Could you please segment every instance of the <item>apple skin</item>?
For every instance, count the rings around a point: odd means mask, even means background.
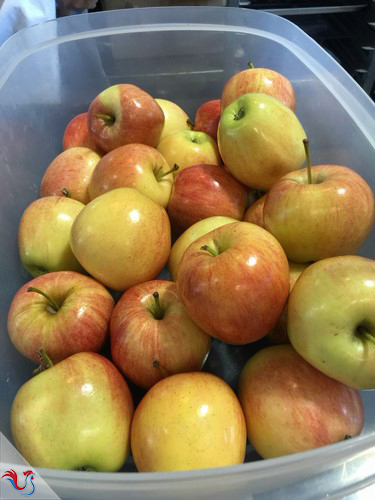
[[[265,229],[263,214],[263,210],[266,197],[266,195],[264,195],[258,199],[253,203],[249,206],[244,215],[243,220],[244,221],[255,224]]]
[[[356,436],[360,434],[364,421],[364,412],[359,392],[321,373],[299,356],[290,345],[268,347],[257,352],[246,364],[242,371],[239,384],[239,397],[246,419],[248,439],[259,454],[266,459],[305,451],[317,448],[344,440],[346,436]]]
[[[322,260],[312,264],[302,274],[294,286],[289,298],[287,323],[290,342],[299,354],[307,361],[323,373],[345,384],[358,389],[375,389],[375,261],[357,256],[339,256]]]
[[[266,229],[276,237],[283,247],[289,259],[298,262],[315,261],[333,256],[357,253],[359,249],[371,231],[375,218],[375,202],[374,195],[370,187],[361,176],[349,168],[336,165],[320,165],[312,167],[312,184],[307,184],[307,169],[303,169],[287,174],[268,192],[264,207],[264,220]]]
[[[202,104],[198,109],[195,116],[194,130],[203,132],[209,135],[213,139],[217,142],[217,131],[221,113],[220,104],[220,99],[208,101]]]
[[[234,218],[219,216],[214,216],[199,221],[191,226],[176,240],[171,249],[168,263],[168,267],[173,281],[176,281],[178,266],[183,255],[188,246],[200,237],[217,228],[229,223],[237,222]]]
[[[20,259],[26,270],[34,277],[38,276],[47,272],[71,270],[84,273],[84,269],[73,254],[69,243],[72,224],[85,205],[78,201],[62,196],[50,196],[35,200],[26,208],[21,218],[18,231],[18,243]]]
[[[180,298],[194,322],[210,335],[226,343],[239,345],[254,342],[265,336],[275,325],[281,315],[289,294],[289,271],[287,258],[277,240],[269,233],[258,226],[245,222],[237,222],[222,226],[201,237],[190,245],[185,252],[180,262],[177,273],[177,285]],[[208,251],[201,249],[206,245],[219,254],[214,256]]]
[[[183,130],[179,130],[161,139],[157,147],[158,151],[162,154],[170,166],[177,164],[179,167],[178,174],[185,168],[194,165],[202,164],[221,165],[221,159],[216,142],[208,135],[202,132]]]
[[[182,108],[175,103],[171,101],[163,99],[157,98],[155,100],[159,105],[163,111],[165,120],[163,129],[159,141],[168,135],[172,133],[182,129],[187,130],[191,130],[192,126],[188,115]]]
[[[115,149],[105,155],[97,165],[95,169],[89,185],[89,194],[91,200],[113,189],[121,187],[129,187],[137,189],[140,192],[165,208],[167,207],[171,194],[173,182],[173,174],[171,173],[159,179],[156,177],[158,173],[165,173],[170,170],[169,166],[165,159],[156,149],[146,145],[140,144],[129,144]]]
[[[114,306],[113,298],[103,286],[91,278],[78,273],[67,271],[59,271],[40,276],[30,281],[19,289],[12,300],[8,315],[8,331],[10,339],[17,350],[24,356],[38,364],[40,361],[37,355],[39,349],[44,348],[52,361],[56,363],[78,352],[90,351],[98,353],[103,346],[109,330],[109,322]],[[34,287],[40,289],[55,301],[60,307],[57,312],[50,307],[47,298],[35,292],[27,292],[28,287]]]
[[[243,94],[252,93],[266,94],[277,99],[294,112],[296,109],[296,99],[293,87],[289,80],[279,73],[270,69],[262,68],[250,68],[242,71],[232,76],[225,84],[221,97],[221,109],[222,111],[230,104]]]
[[[70,148],[79,147],[83,147],[88,148],[96,152],[97,154],[102,155],[103,151],[99,148],[89,133],[87,121],[88,113],[84,112],[74,117],[68,124],[65,130],[63,138],[63,149],[64,151]]]
[[[104,285],[116,291],[123,291],[139,283],[153,279],[159,274],[167,262],[171,245],[171,234],[169,218],[164,208],[132,188],[117,188],[96,198],[86,205],[73,224],[70,236],[71,247],[75,256],[87,272]]]
[[[287,324],[287,312],[288,304],[286,304],[283,312],[278,322],[275,326],[267,335],[267,339],[273,344],[281,344],[290,343],[288,335]],[[289,261],[290,293],[293,288],[297,280],[304,270],[308,267],[309,263],[297,263]]]
[[[247,186],[262,190],[269,190],[273,184],[285,174],[301,167],[305,159],[305,150],[302,142],[306,135],[296,115],[287,107],[271,96],[253,93],[243,95],[226,107],[222,113],[218,129],[218,144],[220,153],[226,167],[234,177]]]
[[[113,361],[129,380],[143,388],[148,389],[164,377],[177,373],[196,371],[201,369],[208,355],[211,344],[211,338],[193,322],[187,313],[178,296],[176,284],[170,281],[156,280],[137,285],[126,291],[119,300],[112,315],[110,325],[111,351]],[[158,292],[160,303],[164,316],[160,319],[154,316],[155,312],[155,300],[153,296],[153,292]],[[159,362],[161,369],[152,365],[155,361]]]
[[[70,197],[86,205],[90,201],[88,189],[92,174],[101,157],[93,150],[83,147],[72,147],[63,152],[54,159],[47,168],[41,181],[40,194],[41,197],[56,195],[57,196],[61,195],[64,188],[68,191]]]
[[[134,461],[139,472],[153,472],[191,470],[228,466],[243,463],[246,449],[246,427],[243,413],[237,397],[230,387],[222,379],[207,373],[193,372],[173,375],[160,381],[147,392],[136,409],[131,428],[131,444]]]
[[[176,177],[168,207],[168,214],[170,218],[172,227],[178,232],[182,232],[195,223],[203,219],[214,216],[224,216],[239,220],[242,219],[247,203],[247,188],[222,168],[215,165],[206,165],[205,164],[191,166],[186,168]]]
[[[141,89],[131,84],[119,84],[107,88],[94,99],[90,105],[88,113],[88,127],[90,135],[101,149],[107,152],[126,144],[135,143],[141,143],[154,147],[158,144],[164,125],[164,114],[158,103],[147,93]],[[113,122],[109,122],[94,115],[99,114],[111,116]]]
[[[89,467],[97,471],[114,472],[118,470],[124,465],[130,449],[130,427],[134,409],[132,398],[128,386],[118,370],[110,361],[96,353],[85,352],[73,355],[34,377],[24,384],[17,393],[11,409],[11,429],[15,444],[18,450],[33,467],[73,470]]]

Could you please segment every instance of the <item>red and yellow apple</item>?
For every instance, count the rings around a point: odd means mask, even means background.
[[[101,157],[93,150],[83,147],[73,147],[68,149],[56,157],[50,164],[45,172],[41,182],[40,193],[40,197],[55,195],[60,195],[64,193],[68,196],[86,205],[90,200],[88,190],[92,174]]]
[[[335,443],[360,434],[364,421],[364,412],[359,392],[325,375],[308,363],[289,345],[264,348],[249,359],[242,371],[239,384],[239,397],[246,419],[248,439],[262,458],[272,458],[305,451]]]
[[[89,194],[91,200],[113,189],[121,187],[127,187],[134,188],[152,200],[166,208],[168,204],[171,194],[173,182],[173,176],[167,163],[163,156],[155,149],[149,146],[142,144],[129,144],[115,149],[105,155],[97,165],[93,173],[89,187]]]
[[[107,88],[94,99],[90,105],[88,113],[88,131],[98,147],[107,152],[126,144],[135,143],[141,143],[154,147],[158,144],[164,125],[164,113],[154,98],[141,89],[131,84],[118,84]]]
[[[83,147],[88,148],[96,152],[101,155],[103,154],[102,150],[98,147],[96,143],[89,133],[88,128],[87,118],[89,113],[85,112],[76,116],[70,121],[65,130],[63,138],[63,150],[75,147]]]
[[[181,232],[202,219],[215,216],[224,216],[239,220],[242,219],[247,203],[247,188],[222,168],[215,165],[207,165],[196,165],[185,168],[176,178],[174,183],[170,200],[168,206],[168,214],[170,218],[172,226],[177,232]]]
[[[176,284],[170,281],[156,280],[136,285],[125,292],[117,303],[112,315],[110,325],[111,352],[113,361],[129,380],[146,390],[165,377],[178,373],[196,371],[201,369],[208,355],[211,344],[211,338],[193,322],[187,313],[178,296]]]
[[[245,222],[234,222],[220,227],[201,237],[190,245],[185,252],[180,262],[177,273],[177,286],[180,297],[192,319],[208,334],[228,344],[245,344],[253,342],[263,337],[275,326],[281,315],[289,295],[289,271],[288,262],[282,247],[270,233],[256,225]]]
[[[156,98],[155,100],[159,105],[163,111],[165,120],[163,129],[159,141],[168,135],[181,129],[186,130],[191,130],[192,126],[189,117],[183,109],[175,103],[166,99]]]
[[[252,67],[235,74],[225,84],[221,97],[221,109],[222,111],[230,104],[243,94],[252,93],[266,94],[277,99],[294,112],[296,109],[296,99],[294,90],[290,81],[285,77],[279,73],[273,70],[265,68],[256,68]]]
[[[220,106],[220,99],[208,101],[202,104],[198,109],[195,116],[194,130],[203,132],[209,135],[213,139],[217,142],[217,131],[220,118],[221,111]]]
[[[375,218],[375,199],[371,188],[361,176],[351,169],[343,166],[333,165],[319,165],[311,168],[311,184],[309,180],[307,169],[297,170],[286,175],[275,184],[268,193],[263,210],[265,227],[278,239],[289,259],[296,262],[303,262],[314,261],[334,256],[356,254],[368,236],[373,226]]]
[[[19,289],[12,300],[8,315],[8,334],[13,344],[20,353],[35,362],[39,363],[37,351],[43,348],[47,351],[51,360],[56,363],[76,353],[86,351],[99,352],[102,347],[109,331],[109,322],[114,306],[113,298],[103,286],[91,278],[75,272],[65,271],[47,273],[28,282]]]
[[[168,267],[173,281],[176,281],[178,266],[183,255],[188,246],[200,237],[217,228],[229,223],[236,222],[234,218],[219,216],[204,218],[191,226],[176,240],[171,249],[168,262]]]
[[[255,224],[265,229],[263,214],[263,209],[266,196],[267,195],[263,195],[250,205],[246,211],[244,215],[243,220],[244,221]]]

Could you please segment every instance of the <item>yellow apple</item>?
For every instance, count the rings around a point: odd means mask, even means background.
[[[221,159],[216,142],[207,134],[202,132],[187,130],[179,130],[164,137],[158,144],[157,149],[163,156],[166,160],[169,166],[178,165],[179,169],[176,175],[183,169],[189,166],[201,164],[221,165]]]
[[[168,135],[176,131],[181,130],[191,130],[192,126],[189,117],[183,109],[175,103],[168,100],[156,98],[155,100],[159,105],[163,111],[165,119],[164,123],[164,127],[159,141]]]
[[[79,201],[63,196],[46,196],[32,202],[25,210],[20,221],[18,233],[18,242],[20,258],[25,269],[34,277],[50,272],[59,271],[70,271],[85,272],[72,252],[69,243],[71,229],[73,222],[85,205]]]
[[[213,216],[215,217],[210,217],[197,222],[188,228],[176,241],[172,247],[168,262],[168,267],[173,281],[177,280],[176,279],[178,266],[183,255],[188,246],[200,237],[219,227],[237,221],[234,219],[229,217],[219,216]]]
[[[192,372],[170,376],[160,381],[149,390],[139,404],[134,415],[131,430],[131,445],[134,461],[139,472],[147,472],[189,470],[228,466],[243,463],[246,449],[246,426],[242,409],[236,396],[228,384],[221,379],[211,374],[199,372]]]
[[[123,291],[136,284],[153,279],[159,274],[165,265],[169,256],[171,241],[171,233],[169,219],[165,209],[133,188],[119,188],[110,191],[92,200],[82,211],[73,224],[70,242],[74,254],[83,267],[95,278],[106,286],[118,291]]]

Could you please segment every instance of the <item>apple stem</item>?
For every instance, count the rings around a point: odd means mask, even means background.
[[[217,251],[216,251],[211,247],[207,245],[205,245],[200,248],[201,250],[209,252],[211,255],[215,257],[219,255]]]
[[[252,62],[250,61],[248,62],[248,66],[250,69],[254,69],[254,66]]]
[[[159,320],[163,319],[164,315],[164,312],[161,306],[160,301],[159,294],[156,290],[153,294],[154,300],[154,304],[152,309],[151,310],[152,313],[155,318],[155,319]]]
[[[192,131],[194,127],[194,123],[188,118],[186,121],[187,124],[190,128]]]
[[[308,139],[303,139],[303,143],[305,151],[307,168],[308,180],[308,184],[312,184],[312,176],[311,167],[310,148]]]
[[[37,375],[37,374],[50,368],[53,367],[53,363],[43,348],[42,348],[36,352],[41,363],[34,371],[33,369],[33,375]]]
[[[64,187],[61,191],[62,195],[68,198],[71,198],[72,197],[70,191],[68,190]]]
[[[60,307],[54,299],[53,299],[47,294],[41,290],[37,288],[31,286],[27,288],[27,292],[34,292],[39,294],[46,298],[49,303],[49,305],[55,312],[59,311]]]
[[[169,170],[160,174],[161,170],[162,167],[161,166],[155,175],[157,181],[159,181],[166,176],[172,173],[177,171],[179,168],[180,167],[176,164],[174,164],[174,166]]]
[[[375,344],[375,337],[371,334],[369,332],[363,331],[361,332],[361,336],[365,338],[367,340],[374,344]]]
[[[160,364],[159,360],[154,360],[153,363],[153,367],[159,370],[164,379],[165,378],[169,376],[169,374],[165,368]]]
[[[245,110],[242,108],[240,108],[238,112],[234,114],[234,117],[233,117],[235,121],[237,121],[241,119],[245,116]]]
[[[115,118],[113,116],[104,114],[94,114],[94,118],[95,117],[104,121],[108,123],[106,124],[113,124],[115,122]]]

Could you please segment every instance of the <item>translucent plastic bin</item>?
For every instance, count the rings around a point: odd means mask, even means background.
[[[310,139],[313,163],[345,164],[355,169],[375,188],[375,105],[338,64],[302,31],[284,19],[257,11],[226,8],[174,8],[134,9],[70,17],[28,29],[11,38],[0,50],[0,299],[1,325],[0,376],[1,430],[9,439],[9,409],[16,391],[30,376],[33,366],[22,358],[11,345],[6,332],[6,317],[10,302],[17,289],[30,278],[20,265],[17,246],[17,228],[23,210],[38,194],[41,177],[49,162],[60,152],[64,127],[75,114],[85,111],[93,98],[108,85],[122,82],[137,84],[155,97],[166,98],[179,104],[194,118],[195,109],[204,101],[220,97],[224,83],[232,74],[245,68],[249,59],[258,67],[270,67],[282,73],[292,81],[297,95],[297,113]],[[254,455],[249,448],[248,462],[240,466],[204,471],[164,474],[138,474],[132,471],[109,474],[40,470],[41,474],[60,497],[72,499],[169,499],[213,498],[217,499],[274,498],[321,498],[328,493],[337,499],[375,481],[375,392],[362,393],[365,410],[365,427],[360,437],[310,452],[264,461],[253,461]],[[361,251],[362,255],[375,258],[374,231]],[[134,470],[129,460],[128,470]]]

